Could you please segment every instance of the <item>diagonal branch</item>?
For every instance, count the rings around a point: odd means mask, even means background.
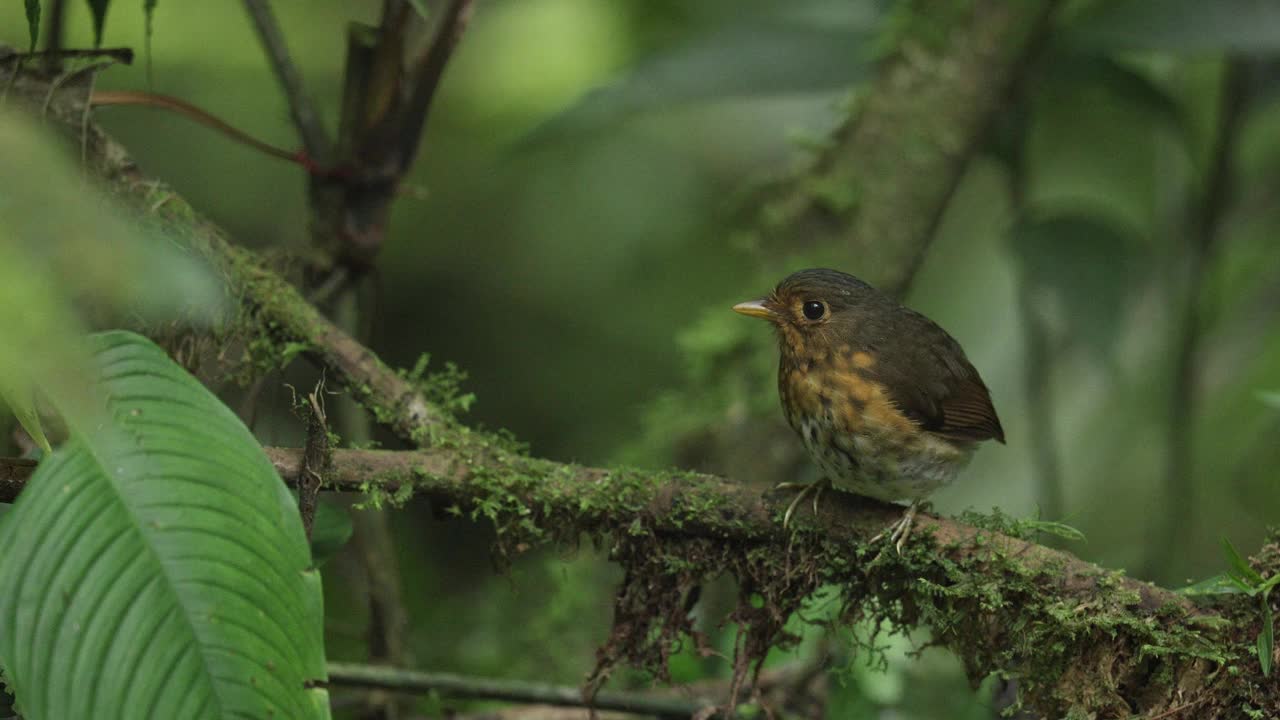
[[[328,162],[332,150],[330,141],[314,104],[304,90],[301,74],[291,58],[281,30],[267,0],[244,0],[246,8],[253,22],[273,70],[283,87],[294,124],[312,161],[322,165]]]
[[[401,138],[401,172],[405,172],[416,155],[432,100],[435,96],[448,61],[462,36],[471,15],[473,0],[450,0],[438,25],[435,37],[424,54],[418,59],[410,76],[414,85],[405,107]]]

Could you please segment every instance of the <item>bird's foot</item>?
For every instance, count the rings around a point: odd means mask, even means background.
[[[802,483],[786,482],[780,483],[774,487],[774,491],[800,488],[798,493],[788,506],[784,513],[783,524],[784,529],[789,528],[790,522],[795,510],[803,499],[808,495],[812,495],[812,506],[815,517],[817,516],[820,496],[832,486],[829,479],[823,479],[813,483]]]
[[[900,555],[913,527],[915,519],[919,511],[920,501],[913,501],[899,520],[872,538],[868,544],[875,544],[887,535],[889,542],[893,544],[896,550]]]

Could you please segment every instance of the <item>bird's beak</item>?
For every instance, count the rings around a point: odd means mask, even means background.
[[[770,308],[764,299],[749,301],[736,304],[732,308],[735,312],[749,316],[772,320],[776,318],[776,314],[772,308]]]

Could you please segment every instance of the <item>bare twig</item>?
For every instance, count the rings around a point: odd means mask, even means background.
[[[285,92],[293,121],[300,135],[307,152],[314,162],[323,165],[331,159],[331,143],[318,113],[303,87],[301,75],[290,57],[283,35],[267,0],[244,0],[246,8],[253,21],[271,65]]]
[[[567,707],[584,707],[579,688],[540,683],[424,672],[331,662],[328,667],[330,687],[351,687],[378,688],[405,693],[420,694],[435,692],[448,697],[475,699],[486,699]],[[612,710],[675,719],[687,719],[702,710],[715,706],[708,700],[667,698],[637,693],[615,692],[601,692],[596,696],[595,707],[602,710]]]

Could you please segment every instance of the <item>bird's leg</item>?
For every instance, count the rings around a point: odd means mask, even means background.
[[[909,536],[921,504],[921,500],[914,500],[909,506],[903,516],[896,522],[872,538],[868,544],[875,544],[888,533],[889,541],[894,544],[896,551],[900,554]]]
[[[824,491],[832,486],[831,480],[824,478],[814,483],[804,483],[784,482],[776,485],[773,490],[791,489],[800,488],[799,492],[788,506],[784,514],[783,523],[784,529],[788,528],[792,517],[796,508],[805,497],[812,494],[812,508],[816,518],[819,506],[819,500]]]

